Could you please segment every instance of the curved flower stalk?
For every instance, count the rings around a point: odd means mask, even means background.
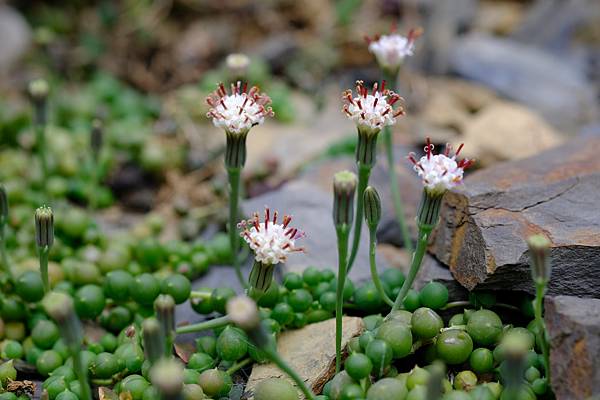
[[[382,128],[395,124],[397,117],[403,115],[404,111],[402,107],[393,107],[402,99],[399,95],[385,88],[385,81],[382,82],[381,87],[375,82],[371,91],[365,87],[363,81],[356,81],[356,98],[350,90],[345,91],[343,95],[344,106],[343,111],[356,124],[358,133],[358,143],[356,149],[356,160],[358,171],[358,184],[355,222],[352,245],[346,270],[350,271],[357,254],[360,241],[363,215],[363,193],[368,184],[371,170],[376,160],[376,147],[378,135]]]
[[[377,228],[381,218],[382,211],[380,197],[375,188],[368,186],[364,192],[364,202],[365,210],[364,215],[365,221],[369,230],[369,259],[372,279],[376,288],[384,302],[392,307],[394,303],[385,292],[377,272],[376,257],[376,243],[377,245],[376,234]]]
[[[273,335],[269,334],[261,322],[259,311],[255,302],[250,298],[246,296],[239,296],[229,300],[226,306],[227,315],[234,324],[246,332],[251,342],[259,349],[281,370],[291,378],[302,392],[307,400],[312,400],[315,398],[314,394],[308,387],[302,378],[278,353]]]
[[[416,40],[422,33],[422,29],[418,28],[410,30],[406,36],[401,35],[396,32],[395,26],[393,26],[389,34],[381,35],[377,35],[373,37],[365,37],[370,52],[375,55],[378,64],[383,74],[383,78],[388,81],[391,89],[396,91],[396,82],[399,71],[404,62],[405,58],[413,55]],[[400,192],[396,171],[394,167],[395,163],[393,151],[393,137],[390,127],[385,127],[383,131],[383,137],[389,173],[390,182],[390,186],[396,219],[402,233],[404,248],[410,253],[413,249],[413,244],[408,226],[406,222],[404,208]]]
[[[417,246],[413,256],[409,273],[395,301],[392,311],[401,308],[404,300],[413,283],[420,268],[426,249],[430,234],[437,224],[442,200],[445,193],[449,190],[461,184],[463,180],[464,170],[471,166],[475,160],[464,159],[456,160],[463,147],[462,143],[455,153],[451,156],[452,148],[448,143],[443,154],[433,154],[434,146],[428,137],[425,149],[426,154],[417,161],[415,153],[410,153],[408,158],[414,165],[414,169],[421,179],[424,188],[417,214],[418,239]]]
[[[228,174],[230,190],[229,235],[233,258],[233,262],[237,276],[243,287],[247,286],[240,269],[238,256],[239,242],[236,226],[238,219],[238,210],[241,172],[246,160],[246,141],[247,135],[251,128],[264,122],[265,118],[275,115],[269,105],[271,101],[269,97],[263,93],[255,86],[248,90],[248,86],[239,81],[232,85],[229,94],[223,84],[219,84],[217,90],[209,95],[206,100],[210,108],[206,116],[212,119],[214,125],[224,130],[226,134],[225,164]]]
[[[34,216],[36,245],[38,250],[40,265],[40,271],[44,287],[45,294],[50,291],[50,286],[48,274],[48,259],[50,250],[54,242],[54,217],[52,209],[46,206],[43,206],[36,209]]]
[[[341,356],[343,304],[343,295],[347,269],[347,261],[348,239],[350,229],[352,225],[354,214],[354,200],[357,182],[356,175],[349,171],[342,171],[334,174],[333,187],[334,196],[333,207],[333,220],[336,231],[338,252],[338,277],[336,295],[336,372],[341,371]]]
[[[266,207],[265,211],[264,220],[261,221],[259,214],[255,213],[253,218],[242,222],[237,226],[242,229],[241,236],[247,243],[254,254],[255,261],[249,277],[250,289],[250,294],[255,297],[260,297],[270,286],[272,282],[273,272],[275,265],[286,262],[287,258],[290,253],[303,251],[304,249],[300,247],[296,247],[296,240],[305,236],[304,232],[290,226],[293,217],[284,214],[281,225],[278,222],[278,212],[274,211],[272,215],[270,209]]]
[[[545,363],[544,368],[548,382],[551,382],[550,359],[550,351],[549,340],[543,315],[543,301],[551,274],[550,250],[551,244],[550,240],[545,236],[541,234],[530,236],[527,241],[529,249],[531,273],[536,289],[536,295],[534,305],[535,320],[537,325],[537,339],[540,344],[544,358]]]
[[[49,93],[49,86],[47,81],[43,79],[35,79],[28,84],[28,93],[33,106],[34,116],[34,126],[36,138],[36,150],[40,161],[42,172],[42,182],[44,189],[49,175],[49,170],[47,158],[46,139],[47,109],[47,101]]]

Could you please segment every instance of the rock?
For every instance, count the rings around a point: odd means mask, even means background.
[[[524,4],[517,2],[481,2],[475,21],[475,26],[477,30],[498,35],[508,35],[517,29],[522,21],[524,16]]]
[[[522,42],[554,50],[561,50],[571,46],[573,37],[581,34],[582,27],[588,24],[592,25],[600,14],[600,4],[595,0],[545,0],[535,2],[529,9],[523,22],[513,35],[514,38]]]
[[[24,18],[13,8],[0,3],[0,36],[3,40],[0,40],[0,71],[6,71],[16,63],[24,54],[30,46],[32,37],[31,30]]]
[[[466,78],[477,81],[496,90],[503,95],[531,107],[540,113],[554,125],[566,131],[576,131],[579,126],[594,119],[598,113],[594,90],[587,81],[583,72],[565,62],[565,60],[532,46],[525,45],[509,39],[500,39],[478,34],[472,34],[456,41],[450,60],[450,67],[452,71]]]
[[[278,338],[277,345],[278,352],[303,379],[313,392],[320,393],[325,383],[331,379],[335,373],[335,318],[309,325],[299,330],[286,331]],[[252,393],[257,384],[264,379],[288,377],[273,364],[255,364],[253,368],[246,387],[246,391]],[[344,316],[343,322],[342,345],[344,349],[350,339],[361,334],[365,328],[361,318]]]
[[[545,319],[551,343],[550,363],[552,372],[552,387],[558,399],[587,399],[591,396],[600,395],[600,316],[598,312],[600,305],[600,299],[589,299],[567,296],[545,297]]]
[[[513,160],[525,158],[562,143],[563,139],[557,132],[540,117],[526,108],[514,103],[504,102],[499,101],[485,108],[465,123],[464,134],[460,140],[465,143],[464,154],[471,158],[476,158],[479,165],[490,165],[498,161]]]
[[[442,205],[440,225],[433,235],[431,251],[443,263],[449,266],[455,278],[468,289],[520,290],[532,293],[533,289],[529,271],[526,238],[534,233],[545,233],[553,243],[551,252],[553,271],[548,294],[600,297],[600,214],[596,211],[600,200],[600,138],[578,138],[565,145],[524,160],[503,163],[474,173],[466,178],[464,187],[448,193]]]

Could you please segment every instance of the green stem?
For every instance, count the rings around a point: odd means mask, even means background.
[[[87,370],[84,366],[82,360],[82,353],[79,351],[72,351],[73,366],[79,381],[81,390],[81,396],[82,400],[92,400],[91,390],[88,384],[87,377]]]
[[[338,251],[338,280],[336,296],[336,372],[341,371],[342,334],[343,300],[344,302],[343,295],[346,276],[346,267],[348,247],[348,226],[344,224],[342,226],[336,227]],[[360,199],[363,196],[359,196]]]
[[[223,317],[218,317],[211,320],[205,321],[198,323],[190,325],[178,327],[176,330],[176,334],[181,334],[201,332],[206,330],[219,328],[227,325],[231,323],[230,317],[226,316],[221,316]]]
[[[230,188],[229,215],[229,236],[233,259],[233,264],[238,280],[243,288],[247,288],[247,284],[243,276],[240,265],[240,261],[238,257],[239,249],[239,239],[237,226],[238,222],[238,216],[241,168],[227,168]]]
[[[40,272],[44,288],[45,293],[48,293],[50,291],[50,287],[48,273],[48,261],[49,249],[46,245],[45,247],[39,249]]]
[[[275,349],[274,346],[268,346],[265,350],[265,352],[271,361],[280,369],[285,373],[293,380],[303,393],[307,400],[314,400],[315,397],[313,393],[307,386],[303,379],[299,376],[297,372],[290,367],[281,357]]]
[[[46,150],[45,131],[45,125],[37,124],[35,128],[36,138],[37,152],[40,160],[42,171],[42,188],[45,195],[46,193],[45,189],[48,176],[48,167]]]
[[[97,209],[97,197],[99,190],[99,175],[98,170],[99,168],[97,160],[92,162],[91,173],[89,193],[89,199],[88,204],[90,209],[93,211]]]
[[[377,290],[385,303],[392,307],[394,306],[394,302],[388,297],[383,288],[377,272],[376,257],[376,229],[370,229],[370,239],[369,243],[370,252],[369,250],[370,266],[372,279],[374,283]]]
[[[423,226],[419,228],[419,238],[417,243],[417,247],[414,253],[409,273],[398,295],[392,308],[392,312],[402,308],[404,299],[411,288],[421,265],[427,247],[429,235],[432,230],[432,226]]]
[[[534,306],[535,319],[538,326],[538,338],[542,351],[544,357],[546,378],[549,384],[551,381],[550,361],[549,356],[550,356],[545,323],[543,317],[543,300],[546,287],[545,283],[536,283],[536,296]]]
[[[241,369],[248,365],[252,363],[253,360],[249,357],[245,359],[236,363],[226,370],[227,375],[232,375]]]
[[[356,195],[357,195],[356,204],[353,238],[352,246],[349,259],[348,258],[347,272],[350,271],[356,258],[358,251],[360,242],[362,226],[362,222],[364,218],[363,210],[364,206],[364,202],[363,195],[365,190],[368,185],[370,175],[372,167],[364,164],[358,163],[358,183]]]

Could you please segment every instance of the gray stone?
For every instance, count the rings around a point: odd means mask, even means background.
[[[552,387],[558,399],[586,399],[596,395],[600,395],[600,313],[600,299],[589,299],[567,296],[545,297],[545,319],[551,343],[550,361],[552,376]]]
[[[6,71],[11,67],[22,57],[29,47],[31,42],[31,30],[24,18],[14,9],[6,5],[0,4],[0,38],[3,38],[0,41],[0,71]]]
[[[526,238],[532,234],[543,233],[552,241],[551,253],[553,268],[549,289],[550,295],[570,295],[600,297],[600,215],[597,211],[600,200],[600,138],[579,138],[563,146],[520,161],[503,163],[474,173],[466,178],[464,187],[448,193],[442,205],[440,225],[433,235],[432,252],[443,263],[449,266],[455,278],[468,289],[519,290],[532,292]]]
[[[598,113],[595,92],[585,77],[584,72],[566,63],[564,59],[543,51],[538,48],[507,39],[500,39],[478,34],[473,34],[456,41],[450,61],[452,71],[462,76],[482,83],[493,88],[506,97],[523,103],[533,108],[559,128],[570,131],[576,131],[579,126],[594,119]]]
[[[335,373],[335,318],[317,323],[311,324],[301,329],[283,332],[277,342],[277,348],[279,353],[300,376],[314,393],[320,393],[325,383],[331,379]],[[255,364],[253,368],[245,390],[251,394],[258,383],[264,379],[288,377],[273,364]],[[361,318],[343,316],[342,348],[344,348],[350,339],[361,334],[365,328]],[[304,399],[304,395],[299,398]]]

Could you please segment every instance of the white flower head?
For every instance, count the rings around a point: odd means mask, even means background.
[[[350,119],[354,121],[360,132],[368,134],[376,134],[385,126],[393,125],[396,121],[396,117],[404,114],[404,110],[401,106],[396,109],[393,108],[394,104],[401,100],[400,96],[392,91],[385,89],[385,81],[382,82],[381,89],[376,82],[371,92],[365,87],[363,81],[358,80],[356,84],[357,97],[353,97],[353,92],[349,89],[343,93],[343,99],[344,103],[343,110]]]
[[[299,248],[295,247],[295,241],[303,237],[304,233],[296,228],[289,227],[292,217],[285,214],[281,225],[277,223],[278,214],[276,210],[271,221],[270,209],[266,207],[264,222],[260,221],[259,213],[255,213],[253,218],[247,221],[242,221],[238,226],[244,229],[241,233],[241,235],[254,253],[256,261],[266,264],[274,265],[286,261],[289,254],[293,252],[303,251],[303,248]]]
[[[406,57],[413,55],[415,41],[421,34],[421,29],[411,29],[407,36],[399,35],[393,27],[391,34],[376,36],[372,38],[366,37],[369,51],[374,54],[379,65],[383,69],[391,71],[397,71],[400,67]]]
[[[265,94],[260,92],[256,86],[252,87],[248,92],[246,82],[243,86],[239,80],[237,83],[231,85],[231,94],[228,94],[223,84],[219,84],[217,90],[209,95],[206,100],[210,107],[207,116],[212,119],[214,125],[223,129],[228,133],[239,134],[246,134],[253,126],[262,124],[265,117],[275,115],[269,106],[271,99]]]
[[[427,138],[427,144],[424,149],[426,153],[418,162],[414,153],[409,153],[408,159],[414,164],[414,169],[422,180],[423,185],[430,195],[436,196],[443,195],[446,191],[455,187],[462,183],[464,171],[473,164],[474,160],[466,159],[458,160],[456,159],[462,149],[463,145],[461,144],[455,153],[451,156],[452,147],[447,143],[444,154],[433,154],[434,145],[431,143],[429,138]]]

